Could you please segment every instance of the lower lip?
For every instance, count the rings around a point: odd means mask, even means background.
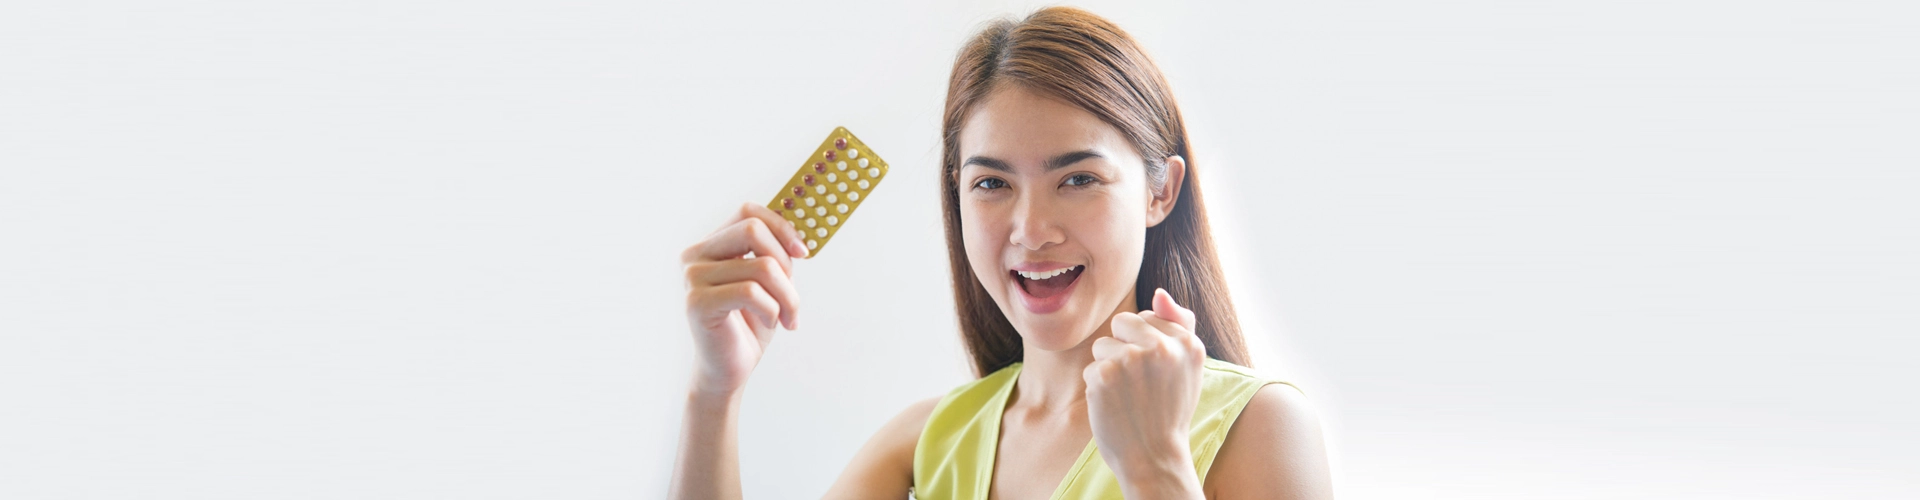
[[[1063,290],[1049,297],[1041,298],[1030,294],[1020,282],[1014,282],[1014,287],[1019,295],[1024,306],[1031,312],[1037,314],[1047,314],[1060,310],[1065,305],[1077,286],[1079,277],[1084,276],[1076,276],[1074,280]]]

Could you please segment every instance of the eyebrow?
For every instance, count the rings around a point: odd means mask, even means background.
[[[1082,150],[1058,155],[1048,160],[1045,165],[1044,170],[1049,171],[1060,169],[1090,158],[1104,158],[1104,156],[1092,150]],[[961,166],[977,165],[987,168],[1004,172],[1010,173],[1014,170],[1006,161],[984,156],[971,156]]]

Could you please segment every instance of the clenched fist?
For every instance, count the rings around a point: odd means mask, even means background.
[[[1205,347],[1193,332],[1196,320],[1193,312],[1176,304],[1167,292],[1156,288],[1151,311],[1116,314],[1111,321],[1112,336],[1097,339],[1091,348],[1095,361],[1084,370],[1091,428],[1101,456],[1125,485],[1129,476],[1194,473],[1189,446],[1189,427],[1200,395],[1203,364],[1206,358]]]

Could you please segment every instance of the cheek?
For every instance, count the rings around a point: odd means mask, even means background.
[[[961,199],[961,230],[964,249],[976,276],[991,289],[998,275],[996,271],[999,245],[994,242],[1005,241],[1004,230],[998,222],[993,219],[992,215],[967,204],[967,200]]]
[[[1077,214],[1075,220],[1079,221],[1079,239],[1100,265],[1097,274],[1104,285],[1114,287],[1131,286],[1138,272],[1144,251],[1145,219],[1143,207],[1134,207],[1120,200],[1108,200],[1104,203],[1089,204],[1083,208],[1087,213]]]

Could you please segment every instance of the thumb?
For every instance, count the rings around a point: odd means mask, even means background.
[[[1196,317],[1192,311],[1181,306],[1175,302],[1168,292],[1161,288],[1156,288],[1153,304],[1153,309],[1155,316],[1164,319],[1170,320],[1183,326],[1193,332],[1196,328]]]

